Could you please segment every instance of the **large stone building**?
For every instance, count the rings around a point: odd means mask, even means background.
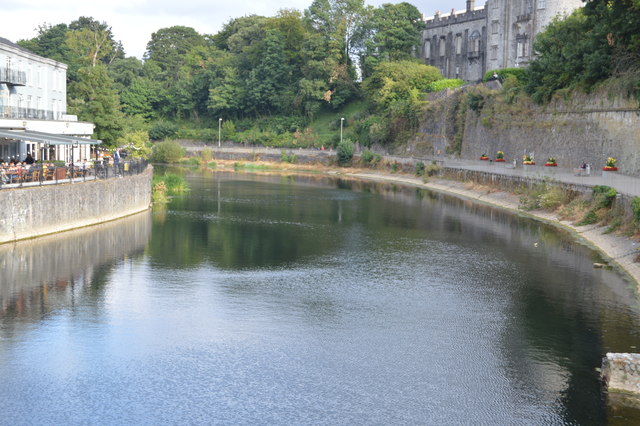
[[[484,6],[476,8],[474,0],[466,0],[466,10],[458,12],[453,10],[448,14],[438,13],[425,19],[426,26],[423,34],[422,57],[428,65],[436,66],[446,78],[458,78],[468,81],[479,81],[487,71],[501,68],[526,66],[533,57],[532,44],[534,37],[555,18],[565,16],[583,5],[582,0],[487,0]]]
[[[98,145],[100,141],[88,139],[93,133],[94,124],[86,122],[79,122],[75,116],[66,114],[67,101],[66,76],[67,65],[59,62],[39,56],[4,38],[0,38],[0,158],[5,161],[10,159],[23,160],[28,152],[36,159],[72,161],[72,159],[89,158],[91,145]]]

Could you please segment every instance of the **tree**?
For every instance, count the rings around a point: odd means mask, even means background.
[[[27,40],[19,40],[17,44],[41,56],[49,58],[60,62],[67,63],[69,59],[69,51],[65,42],[66,38],[66,34],[69,30],[66,24],[58,24],[54,26],[47,24],[43,24],[37,27],[38,35],[34,38]]]
[[[359,35],[362,55],[361,62],[364,77],[369,76],[375,66],[381,61],[391,61],[406,60],[414,57],[421,41],[421,35],[424,25],[419,10],[411,4],[403,2],[398,4],[385,4],[369,12],[369,21],[364,24]]]
[[[69,99],[69,106],[71,113],[76,114],[81,120],[93,122],[95,126],[95,136],[109,146],[114,147],[122,131],[122,115],[118,96],[103,64],[98,64],[94,67],[83,67],[78,71],[79,80],[70,84],[68,93]]]
[[[147,45],[147,50],[144,56],[145,60],[151,61],[158,65],[163,74],[164,81],[177,79],[180,67],[182,66],[184,57],[193,47],[205,45],[205,39],[192,28],[181,26],[174,26],[167,28],[163,28],[152,34],[151,39]]]

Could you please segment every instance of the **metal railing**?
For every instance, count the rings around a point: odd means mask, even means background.
[[[82,165],[58,166],[53,166],[45,164],[34,164],[28,169],[22,169],[19,171],[14,168],[4,168],[0,167],[0,189],[16,188],[70,183],[81,182],[99,179],[108,179],[136,175],[142,173],[146,168],[149,163],[145,160],[137,160],[135,161],[126,161],[115,164],[110,164],[105,161],[96,162],[89,167]]]
[[[4,83],[10,85],[15,85],[22,86],[26,85],[27,81],[26,76],[26,72],[13,69],[9,67],[0,68],[0,83]]]
[[[21,119],[29,119],[52,120],[61,120],[63,113],[59,112],[54,113],[53,111],[47,110],[43,110],[31,108],[25,108],[8,106],[0,107],[0,117],[4,118]]]

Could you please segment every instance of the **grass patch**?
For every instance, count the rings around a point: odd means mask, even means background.
[[[152,199],[153,203],[161,204],[168,203],[172,196],[178,195],[188,191],[189,189],[185,179],[179,175],[171,173],[169,173],[162,175],[154,174],[152,181]]]

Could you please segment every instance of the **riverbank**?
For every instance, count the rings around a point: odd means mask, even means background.
[[[0,219],[0,244],[9,243],[103,223],[135,214],[148,209],[151,204],[151,181],[153,174],[153,168],[149,166],[139,174],[69,183],[6,189],[0,190],[0,203],[3,207],[3,213]]]
[[[480,185],[472,185],[468,183],[433,177],[424,182],[422,178],[403,173],[388,173],[363,169],[330,167],[319,165],[299,165],[284,163],[273,163],[261,161],[253,163],[249,162],[251,166],[240,168],[247,171],[258,170],[277,172],[302,172],[321,173],[379,182],[385,182],[413,186],[448,194],[461,198],[511,211],[515,214],[526,216],[562,228],[574,235],[577,241],[588,245],[602,254],[608,261],[608,265],[618,269],[629,278],[636,290],[640,290],[640,263],[635,261],[640,255],[640,243],[630,238],[605,232],[608,227],[596,225],[577,226],[568,221],[560,219],[556,213],[542,210],[524,211],[519,208],[519,195]],[[238,167],[238,162],[226,160],[217,160],[219,166],[224,169]]]

